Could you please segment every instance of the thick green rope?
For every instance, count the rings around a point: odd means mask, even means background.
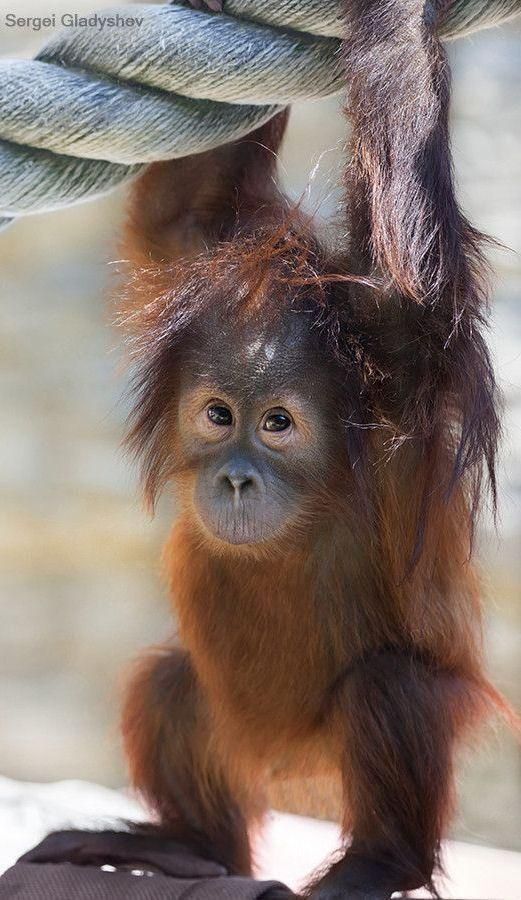
[[[137,172],[144,163],[199,152],[243,135],[270,118],[278,108],[299,99],[325,97],[343,89],[343,77],[339,52],[344,0],[226,0],[225,14],[217,16],[192,10],[181,4],[121,6],[101,11],[97,17],[132,18],[140,24],[99,28],[99,24],[62,30],[51,39],[34,60],[0,59],[0,216],[12,217],[68,205],[104,193]],[[455,37],[508,19],[521,11],[521,0],[454,0],[443,29],[446,37]]]

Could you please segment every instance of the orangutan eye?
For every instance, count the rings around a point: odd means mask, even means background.
[[[275,411],[267,414],[263,423],[263,430],[270,432],[282,432],[287,430],[291,427],[292,423],[291,417],[286,412],[280,411]]]
[[[230,427],[233,423],[233,415],[229,408],[223,405],[216,404],[208,407],[207,412],[208,419],[215,425],[223,427]]]

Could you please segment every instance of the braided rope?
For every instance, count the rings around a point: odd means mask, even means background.
[[[97,15],[140,19],[139,27],[102,27],[95,25],[64,29],[51,38],[34,60],[2,59],[0,63],[0,216],[11,217],[60,207],[103,194],[137,172],[146,163],[206,150],[243,135],[269,119],[282,106],[303,98],[322,98],[342,90],[343,78],[339,51],[343,31],[342,8],[345,0],[226,0],[226,14],[215,16],[184,7],[179,1],[173,5],[127,5],[104,10]],[[446,37],[455,37],[506,20],[521,11],[521,0],[454,0],[443,30]]]

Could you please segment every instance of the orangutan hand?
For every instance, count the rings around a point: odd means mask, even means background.
[[[222,12],[223,8],[224,0],[187,0],[188,5],[195,9],[203,11],[207,9],[214,12]]]

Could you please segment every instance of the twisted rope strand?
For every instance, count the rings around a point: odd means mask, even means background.
[[[11,217],[60,207],[101,195],[136,173],[144,163],[200,152],[244,135],[272,117],[280,107],[301,99],[327,97],[342,90],[343,80],[339,51],[343,31],[342,0],[226,0],[226,13],[217,16],[188,9],[179,1],[173,5],[126,5],[104,10],[98,15],[139,19],[135,27],[80,27],[64,29],[49,40],[34,60],[0,59],[0,216]],[[454,0],[442,31],[449,38],[511,18],[521,10],[521,0]]]

